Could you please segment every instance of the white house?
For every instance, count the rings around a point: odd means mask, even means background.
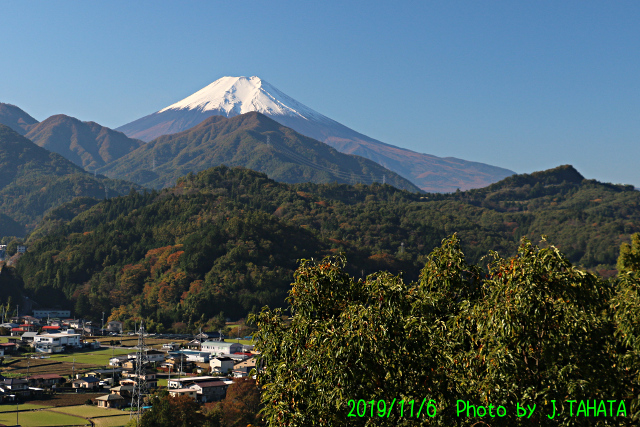
[[[182,350],[169,352],[170,355],[177,355],[181,354],[185,356],[187,361],[192,362],[208,363],[210,359],[210,353],[203,351],[186,350]]]
[[[47,353],[55,353],[62,352],[67,347],[81,347],[81,343],[80,334],[48,334],[36,335],[34,338],[35,348],[36,352]]]
[[[242,345],[238,343],[234,343],[218,341],[207,341],[202,343],[201,347],[201,351],[210,353],[215,356],[216,355],[227,354],[234,353],[242,351]]]
[[[230,358],[226,357],[218,356],[210,360],[210,365],[212,372],[218,372],[223,374],[227,374],[234,369],[234,360]]]
[[[223,377],[205,376],[198,377],[173,378],[168,381],[168,389],[186,388],[190,384],[224,380],[227,379]]]

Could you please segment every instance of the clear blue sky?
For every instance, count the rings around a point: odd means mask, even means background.
[[[586,177],[608,182],[640,184],[640,2],[624,1],[345,1],[105,1],[21,1],[0,2],[0,101],[15,104],[39,120],[59,112],[114,128],[156,111],[187,96],[224,75],[257,75],[306,105],[362,133],[388,143],[426,153],[489,163],[523,173],[571,163]]]

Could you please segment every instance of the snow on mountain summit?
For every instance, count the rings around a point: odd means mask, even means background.
[[[171,110],[195,110],[201,112],[215,112],[219,115],[230,117],[254,111],[270,116],[288,116],[306,119],[327,120],[326,117],[286,95],[270,84],[256,76],[248,77],[222,77],[207,86],[184,99],[157,112],[160,113]]]
[[[409,150],[381,142],[358,132],[313,110],[285,94],[264,80],[254,77],[223,77],[180,101],[149,115],[126,124],[116,129],[133,138],[149,142],[160,136],[181,132],[191,128],[212,116],[223,116],[228,118],[247,113],[258,112],[299,133],[325,143],[343,153],[361,156],[374,161],[406,178],[425,191],[448,192],[483,187],[515,173],[506,169],[459,159],[438,157]]]

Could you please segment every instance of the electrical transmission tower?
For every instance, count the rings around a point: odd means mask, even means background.
[[[145,365],[147,362],[147,358],[145,342],[145,334],[143,325],[143,321],[141,321],[138,333],[138,342],[136,355],[135,372],[135,379],[136,381],[132,395],[130,419],[136,417],[136,425],[140,425],[140,420],[143,410],[144,397],[148,394],[148,389],[146,379]]]

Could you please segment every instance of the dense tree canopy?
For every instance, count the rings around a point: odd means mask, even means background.
[[[468,263],[477,263],[490,249],[506,255],[514,255],[520,237],[548,234],[574,264],[611,275],[614,271],[619,246],[640,225],[640,193],[628,188],[584,180],[573,168],[567,167],[531,175],[516,176],[485,189],[449,194],[418,194],[399,190],[387,185],[281,184],[250,170],[220,167],[182,177],[173,189],[138,193],[99,202],[83,197],[51,211],[28,240],[29,251],[16,266],[35,300],[82,310],[74,314],[89,317],[103,311],[124,322],[143,316],[150,326],[167,329],[180,322],[193,329],[202,326],[223,311],[226,317],[243,317],[265,305],[282,306],[298,259],[345,252],[351,262],[344,267],[349,275],[360,277],[382,270],[402,274],[405,281],[417,280],[430,252],[445,236],[457,231]],[[89,304],[76,302],[85,294]]]
[[[638,383],[637,370],[638,304],[637,281],[633,290],[635,300],[623,306],[625,287],[574,267],[557,248],[544,243],[541,248],[524,239],[515,255],[506,259],[492,251],[487,268],[467,264],[456,236],[446,240],[429,255],[419,281],[409,284],[399,276],[379,272],[357,280],[345,272],[345,257],[329,257],[319,261],[303,261],[296,272],[289,298],[289,312],[266,308],[255,318],[260,329],[256,336],[264,370],[259,374],[265,416],[270,425],[306,426],[319,425],[416,425],[417,406],[411,419],[411,401],[425,404],[419,422],[431,425],[473,425],[481,420],[495,426],[528,425],[629,425],[636,412]],[[504,416],[492,418],[457,412],[461,403],[505,408]],[[579,401],[615,401],[613,412],[602,409],[594,419],[578,412]],[[537,407],[522,419],[517,407]],[[568,401],[577,401],[572,409]]]

